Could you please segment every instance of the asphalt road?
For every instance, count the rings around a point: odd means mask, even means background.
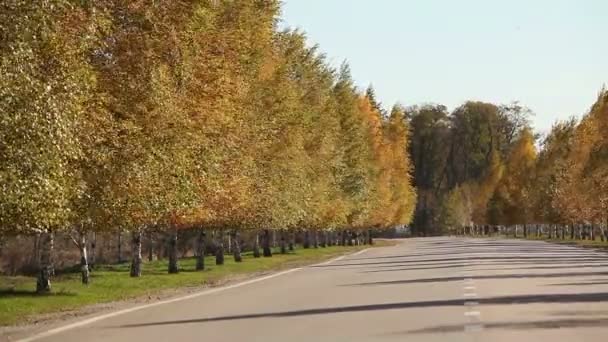
[[[406,239],[399,246],[373,249],[327,264],[308,267],[272,278],[196,297],[143,309],[107,318],[41,339],[41,341],[73,342],[116,341],[268,341],[442,341],[552,341],[608,341],[608,254],[593,251],[538,242],[513,240],[448,238]]]

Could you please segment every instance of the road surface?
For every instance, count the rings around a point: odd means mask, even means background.
[[[451,341],[552,341],[608,341],[608,254],[534,241],[451,238],[406,239],[397,246],[373,249],[327,264],[308,267],[272,278],[197,297],[143,309],[111,317],[40,339],[44,341],[70,342],[119,341],[263,341],[267,342],[282,341]]]

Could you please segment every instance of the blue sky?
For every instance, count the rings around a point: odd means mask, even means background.
[[[348,60],[356,83],[363,88],[372,82],[380,99],[386,107],[398,102],[406,105],[441,102],[451,109],[467,100],[478,100],[496,103],[508,103],[516,100],[531,108],[536,114],[533,120],[534,126],[541,131],[547,131],[555,120],[584,114],[594,102],[602,84],[608,84],[608,0],[505,0],[501,1],[485,0],[284,0],[282,27],[299,28],[306,32],[311,44],[319,44],[331,63],[337,66],[344,60]]]

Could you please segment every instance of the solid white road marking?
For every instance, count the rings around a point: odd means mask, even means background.
[[[347,257],[351,257],[356,256],[368,251],[370,249],[368,248],[363,250],[362,250],[352,254],[345,255],[332,259],[328,261],[313,265],[312,265],[308,267],[322,266],[327,265],[334,262],[339,261]]]
[[[216,293],[231,289],[240,287],[266,280],[301,270],[303,268],[295,268],[266,276],[249,280],[244,282],[208,290],[184,296],[161,301],[121,310],[101,315],[63,326],[20,340],[20,342],[28,342],[51,336],[62,332],[86,325],[109,318],[149,308],[157,306],[176,302],[199,297]]]
[[[468,311],[464,313],[465,316],[470,317],[476,317],[480,316],[480,312],[478,311]]]
[[[195,298],[212,294],[248,285],[277,277],[298,271],[304,268],[300,267],[253,279],[239,283],[207,290],[184,296],[129,308],[97,316],[77,322],[52,329],[42,333],[19,340],[17,342],[30,342],[51,336],[69,330],[91,324],[102,320],[121,315],[145,309],[157,306]],[[361,254],[370,249],[368,248],[353,254],[341,256],[319,264],[313,265],[316,266],[326,265],[333,262],[338,261],[348,256],[353,256]]]

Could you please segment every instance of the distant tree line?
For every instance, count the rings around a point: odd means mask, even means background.
[[[543,136],[534,133],[530,126],[530,110],[518,104],[497,106],[489,103],[468,102],[449,114],[444,106],[433,105],[409,108],[407,115],[412,131],[410,150],[412,160],[415,166],[414,180],[419,196],[413,225],[415,232],[421,235],[431,235],[451,232],[485,234],[502,232],[511,235],[545,234],[552,237],[591,238],[601,236],[602,240],[608,239],[608,141],[608,91],[601,90],[596,102],[581,120],[572,119],[556,122],[549,133]]]

